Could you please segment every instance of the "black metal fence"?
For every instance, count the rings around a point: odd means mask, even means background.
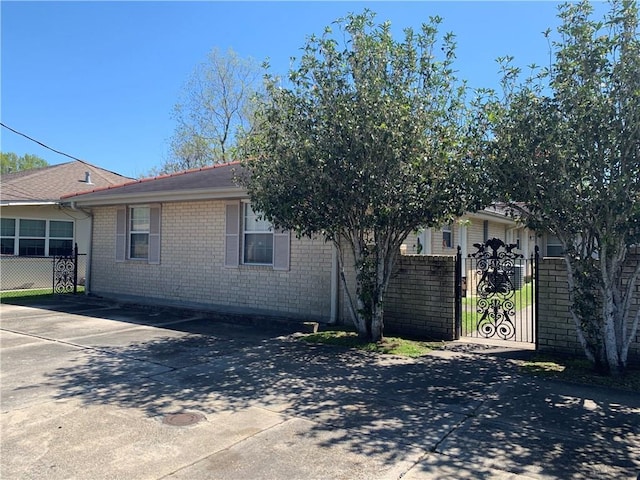
[[[87,258],[86,254],[79,254],[76,247],[70,255],[58,257],[20,256],[0,256],[0,289],[4,298],[28,294],[69,293],[77,292],[85,283]]]

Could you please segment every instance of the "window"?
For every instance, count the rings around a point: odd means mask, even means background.
[[[57,256],[70,255],[73,250],[73,223],[65,221],[50,221],[49,228],[49,256]]]
[[[559,257],[563,256],[563,248],[561,243],[557,236],[552,235],[548,233],[546,241],[546,256],[551,257]]]
[[[46,220],[33,220],[21,219],[19,222],[19,256],[45,256],[46,228]]]
[[[273,263],[273,230],[271,224],[267,220],[259,218],[259,215],[254,212],[249,203],[243,204],[244,213],[243,228],[243,254],[242,258],[244,264],[262,264],[269,265]]]
[[[160,231],[161,209],[160,205],[144,205],[144,206],[119,207],[116,212],[116,242],[115,246],[116,262],[124,262],[128,260],[143,260],[150,264],[160,264]]]
[[[134,259],[148,259],[150,226],[150,211],[149,207],[131,207],[130,212],[129,247],[129,258]]]
[[[451,225],[447,225],[442,228],[443,239],[442,242],[444,248],[453,248],[453,235]]]
[[[57,256],[71,254],[73,247],[74,223],[69,221],[1,218],[1,253],[7,255],[34,256]]]
[[[485,242],[489,240],[489,222],[488,220],[484,220],[483,223],[483,241]]]
[[[230,268],[237,268],[241,265],[254,265],[269,266],[274,270],[289,270],[290,242],[289,232],[277,231],[267,220],[259,219],[260,215],[253,210],[250,203],[242,202],[228,202],[225,207],[225,239],[224,266]]]
[[[0,246],[1,250],[0,253],[4,255],[15,255],[15,249],[16,223],[15,219],[9,218],[1,218],[0,233]]]

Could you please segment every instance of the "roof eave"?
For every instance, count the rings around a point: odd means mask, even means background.
[[[233,200],[246,198],[248,195],[245,189],[237,187],[230,188],[210,189],[161,192],[148,192],[133,194],[112,194],[95,198],[89,198],[83,199],[82,195],[64,199],[63,203],[76,205],[82,207],[92,207],[118,205],[130,203],[154,203],[195,201],[212,200]]]
[[[517,224],[517,219],[500,212],[493,212],[485,210],[481,210],[468,214],[477,218],[486,219],[492,220],[497,222],[512,225]]]
[[[57,205],[62,202],[52,200],[50,201],[37,201],[29,200],[27,201],[0,201],[0,206],[4,207],[15,206],[44,206]]]

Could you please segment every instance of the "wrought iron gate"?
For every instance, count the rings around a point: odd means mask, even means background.
[[[78,248],[76,243],[73,251],[69,255],[63,256],[54,256],[53,261],[53,294],[73,293],[77,293],[78,281]]]
[[[501,239],[493,238],[481,244],[474,244],[477,250],[466,258],[466,269],[462,272],[460,252],[458,256],[458,270],[456,281],[458,298],[456,312],[458,337],[492,338],[511,341],[536,343],[537,267],[538,251],[537,246],[531,258],[525,258],[523,254],[516,252],[516,244],[505,244]]]

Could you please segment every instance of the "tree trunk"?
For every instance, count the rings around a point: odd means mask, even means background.
[[[372,312],[371,327],[371,342],[380,342],[383,338],[384,320],[384,310],[382,304],[378,302],[375,306]]]
[[[565,264],[567,269],[568,286],[570,305],[570,313],[575,325],[576,329],[577,338],[588,360],[595,364],[597,362],[595,353],[592,347],[587,340],[582,324],[582,320],[576,311],[575,306],[575,296],[576,291],[579,287],[576,283],[573,271],[573,266],[571,259],[568,255],[564,255]]]
[[[338,252],[338,259],[341,282],[346,296],[346,303],[351,319],[360,338],[366,338],[368,334],[367,333],[366,322],[360,313],[362,308],[361,302],[356,298],[356,305],[354,305],[354,301],[344,272],[344,260],[341,246],[339,241],[334,240],[334,244]]]
[[[603,334],[604,349],[606,353],[606,360],[609,373],[614,376],[619,376],[623,373],[624,367],[618,355],[618,339],[616,333],[616,321],[615,308],[613,294],[610,288],[606,288],[603,292],[604,300],[603,316],[604,326],[604,336]]]

